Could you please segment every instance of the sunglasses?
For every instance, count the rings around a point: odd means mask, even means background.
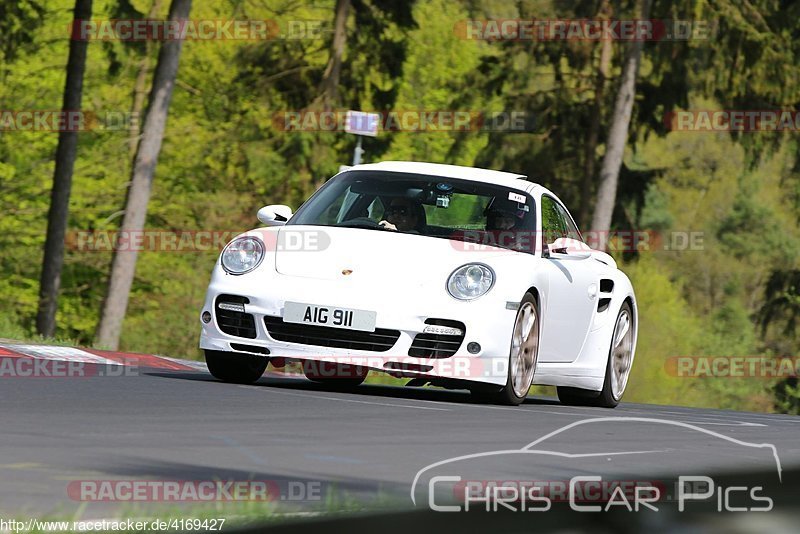
[[[386,209],[385,214],[388,215],[396,215],[407,216],[411,214],[410,208],[405,206],[391,206]]]

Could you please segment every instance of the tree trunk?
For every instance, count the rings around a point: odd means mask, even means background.
[[[149,97],[149,102],[132,172],[132,176],[126,199],[125,212],[119,236],[134,235],[143,232],[154,173],[161,146],[182,47],[182,39],[164,41],[160,50]],[[126,313],[130,290],[133,281],[138,252],[135,248],[120,250],[116,247],[112,264],[108,288],[96,337],[96,343],[112,350],[117,350],[123,320]],[[191,0],[172,0],[169,15],[169,20],[184,20],[188,18],[191,7]]]
[[[135,156],[138,144],[141,124],[139,119],[145,102],[147,75],[150,68],[150,60],[153,44],[152,40],[145,41],[145,52],[139,63],[134,89],[133,102],[131,112],[131,119],[129,123],[129,156],[132,161]],[[153,0],[147,17],[150,21],[156,18],[161,5],[161,0]]]
[[[625,148],[635,95],[636,81],[643,44],[642,40],[632,41],[624,63],[620,87],[616,99],[600,175],[598,194],[592,224],[591,231],[600,236],[599,247],[605,249],[615,203],[619,175]],[[649,16],[650,0],[640,0],[640,18],[646,20]]]
[[[339,97],[338,90],[340,79],[343,53],[346,42],[346,25],[350,7],[350,0],[337,0],[335,8],[334,33],[331,48],[330,57],[323,75],[320,87],[320,97],[322,101],[323,108],[327,109],[333,104],[337,102]]]
[[[71,191],[73,170],[77,152],[78,131],[60,131],[56,152],[54,176],[48,215],[48,223],[40,283],[40,287],[36,326],[37,331],[41,336],[53,337],[55,330],[55,321],[64,255],[64,241],[68,219],[69,200]],[[73,39],[70,43],[65,87],[62,108],[65,112],[81,110],[81,105],[88,41]],[[76,0],[73,15],[74,20],[90,20],[92,11],[92,0]]]
[[[612,42],[608,39],[602,39],[600,44],[601,49],[598,69],[595,80],[594,99],[591,112],[589,128],[584,155],[584,171],[581,185],[580,202],[578,217],[578,223],[583,227],[589,224],[591,206],[594,190],[596,155],[602,116],[603,103],[605,92],[605,82],[609,79],[612,53]],[[598,12],[598,19],[611,19],[612,12],[609,3],[604,0]]]

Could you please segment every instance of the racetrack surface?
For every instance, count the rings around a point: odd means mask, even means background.
[[[290,482],[309,483],[326,491],[345,492],[369,506],[379,496],[411,508],[410,486],[419,472],[431,464],[459,456],[468,457],[422,472],[420,489],[437,469],[473,480],[519,479],[562,480],[575,474],[612,474],[634,478],[671,474],[707,475],[735,471],[758,471],[778,474],[772,449],[747,444],[773,444],[783,470],[800,465],[800,417],[624,403],[614,410],[562,406],[554,399],[530,398],[520,408],[475,404],[467,393],[440,389],[363,385],[348,393],[295,378],[266,376],[253,386],[226,384],[187,364],[186,369],[139,367],[127,375],[79,377],[9,377],[1,379],[2,405],[0,412],[0,516],[71,514],[83,506],[82,517],[107,517],[128,504],[117,502],[80,502],[67,492],[70,483],[83,480],[272,480],[284,491]],[[479,453],[502,450],[516,451],[552,432],[558,432],[535,446],[561,454],[504,454],[483,458]],[[138,503],[139,508],[153,506],[164,507],[164,503]],[[611,417],[625,420],[589,421]],[[293,503],[302,508],[314,502]]]

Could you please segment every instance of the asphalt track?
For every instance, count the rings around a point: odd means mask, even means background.
[[[385,501],[412,508],[411,487],[416,477],[416,505],[426,509],[428,485],[433,474],[457,475],[466,480],[564,480],[577,474],[643,480],[669,475],[709,475],[749,471],[780,480],[778,462],[784,474],[800,466],[800,417],[625,403],[614,410],[562,406],[552,399],[530,398],[519,408],[475,404],[466,393],[439,389],[364,385],[348,393],[295,378],[266,376],[252,387],[220,383],[201,369],[181,369],[138,367],[131,373],[102,373],[116,376],[64,377],[7,377],[0,380],[0,517],[70,515],[79,510],[82,517],[108,517],[129,504],[117,502],[81,502],[67,491],[71,482],[86,480],[270,480],[279,487],[283,499],[291,483],[305,485],[305,491],[343,492],[368,506]],[[290,504],[298,508],[313,507],[315,498],[310,495]],[[137,503],[139,509],[164,503]]]

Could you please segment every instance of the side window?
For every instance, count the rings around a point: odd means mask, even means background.
[[[546,195],[541,198],[543,243],[550,244],[562,237],[568,237],[568,230],[567,223],[556,201],[552,198]]]
[[[556,204],[558,210],[565,224],[567,233],[565,237],[568,237],[583,242],[583,239],[578,229],[572,220],[565,208],[561,204]]]

